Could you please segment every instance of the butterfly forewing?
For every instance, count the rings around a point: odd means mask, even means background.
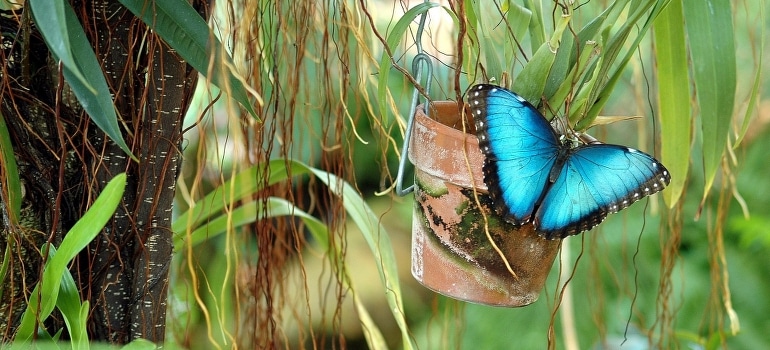
[[[472,88],[469,94],[469,103],[472,111],[481,148],[486,157],[484,165],[485,182],[500,214],[508,221],[517,225],[529,222],[536,206],[548,182],[548,176],[555,160],[559,145],[557,137],[548,123],[527,101],[511,92],[496,86],[481,84]]]

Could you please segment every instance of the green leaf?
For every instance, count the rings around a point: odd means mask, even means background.
[[[187,0],[178,0],[150,1],[144,0],[121,0],[119,1],[135,15],[140,18],[168,43],[189,64],[201,74],[209,79],[224,92],[229,94],[233,99],[241,104],[253,118],[260,120],[253,107],[242,79],[237,76],[233,69],[234,65],[230,57],[226,52],[222,44],[210,30],[203,18],[193,9]],[[256,92],[251,92],[259,99]]]
[[[519,60],[515,59],[520,55],[519,50],[519,45],[514,41],[509,41],[512,40],[520,41],[527,33],[533,14],[530,10],[514,2],[509,2],[507,11],[505,13],[507,23],[510,27],[505,29],[511,32],[510,36],[504,37],[507,39],[503,44],[503,50],[505,53],[504,62],[508,62],[509,67],[508,74],[513,75],[515,63]]]
[[[565,31],[562,36],[559,47],[553,61],[551,69],[549,70],[543,92],[543,96],[550,101],[550,99],[556,92],[561,85],[566,79],[571,67],[574,62],[570,62],[570,57],[573,52],[569,49],[574,49],[574,36],[572,32]],[[585,49],[583,45],[581,45],[581,50]],[[549,115],[543,114],[547,117]]]
[[[214,217],[229,204],[253,194],[265,187],[286,179],[289,172],[294,176],[308,173],[308,168],[297,163],[280,159],[270,161],[266,175],[262,169],[263,165],[257,165],[242,171],[197,202],[172,223],[172,231],[178,234],[184,234],[188,228],[194,230],[202,223]],[[261,181],[265,177],[269,177],[267,182]],[[253,180],[260,179],[260,181]]]
[[[130,151],[122,136],[110,91],[99,63],[82,27],[69,3],[65,1],[31,0],[30,4],[36,24],[55,58],[61,61],[65,78],[80,103],[91,119],[104,132],[125,152],[133,159],[138,160]]]
[[[36,331],[35,327],[36,319],[45,320],[53,310],[57,302],[63,277],[68,265],[82,249],[86,247],[98,234],[110,219],[115,211],[122,198],[126,183],[126,176],[124,172],[115,176],[104,188],[92,205],[81,218],[73,226],[65,236],[55,255],[52,248],[46,263],[41,281],[35,287],[30,296],[30,300],[21,320],[15,340],[26,341],[31,339]]]
[[[602,46],[603,42],[600,38],[600,42],[588,42],[583,48],[576,64],[573,64],[569,72],[563,80],[558,88],[549,99],[550,106],[554,109],[563,105],[570,94],[574,94],[575,87],[573,82],[578,81],[584,81],[586,73],[590,72],[589,68],[598,66],[599,64],[589,63],[598,56],[598,52]],[[550,109],[546,109],[543,114],[550,120],[553,115]],[[580,92],[587,90],[585,85],[581,85],[582,88],[577,90]]]
[[[757,100],[761,97],[761,88],[763,68],[764,34],[765,31],[760,31],[760,36],[757,63],[757,68],[754,77],[754,82],[749,93],[749,101],[746,108],[746,112],[743,119],[743,123],[736,139],[733,145],[733,149],[737,149],[741,144],[745,135],[748,130],[752,116],[756,111]],[[761,6],[760,9],[760,15],[763,19],[763,11]],[[764,19],[760,22],[764,23]]]
[[[645,36],[639,34],[629,45],[628,38],[632,31],[638,34],[647,32],[656,18],[667,5],[669,1],[665,0],[647,0],[645,1],[633,1],[629,9],[630,15],[622,21],[622,26],[613,36],[608,39],[601,57],[602,63],[599,67],[598,75],[601,80],[593,88],[587,100],[589,109],[581,118],[580,125],[587,127],[600,112],[609,99],[611,93],[623,74],[626,66],[635,53],[637,48]],[[610,13],[608,23],[614,23],[613,18],[617,18]],[[625,49],[625,55],[618,57],[623,49]],[[644,19],[644,23],[641,28],[637,25]],[[624,10],[619,5],[616,10]]]
[[[89,301],[81,302],[78,288],[69,270],[64,269],[61,279],[61,287],[59,291],[56,307],[60,310],[69,334],[71,343],[73,349],[89,349],[89,340],[86,327],[87,327],[89,305]],[[52,248],[51,252],[55,251]]]
[[[81,71],[77,64],[72,51],[73,46],[70,40],[68,27],[73,26],[80,26],[79,22],[75,23],[70,22],[67,17],[65,8],[71,6],[63,1],[33,0],[29,0],[29,7],[40,30],[49,48],[53,54],[61,60],[63,65],[69,69],[74,77],[80,81],[82,85],[92,93],[97,93],[96,89],[92,86]]]
[[[736,62],[731,3],[726,0],[703,0],[701,1],[684,1],[685,21],[693,69],[693,75],[699,108],[703,138],[702,144],[705,176],[704,196],[711,188],[725,149],[733,112],[736,86]]]
[[[498,45],[494,45],[495,41],[495,28],[497,23],[487,23],[484,21],[477,21],[475,26],[479,32],[477,33],[478,39],[482,44],[478,46],[483,50],[486,66],[486,71],[489,76],[500,78],[504,70],[499,54],[504,52]],[[479,2],[473,2],[471,7],[466,9],[466,11],[475,14],[482,14],[481,5]]]
[[[6,193],[3,197],[11,225],[17,224],[20,216],[22,194],[19,173],[8,129],[2,114],[0,114],[0,166],[3,172],[3,179],[6,181],[2,184],[3,189]],[[5,275],[0,275],[1,278]]]
[[[151,350],[158,349],[157,345],[149,340],[141,338],[135,339],[121,348],[121,350]]]
[[[550,71],[556,57],[556,52],[560,49],[559,42],[570,20],[570,17],[562,17],[550,41],[543,43],[514,81],[513,88],[516,92],[528,101],[534,101],[533,105],[537,106],[540,99],[543,95]]]
[[[524,0],[524,7],[528,9],[531,13],[531,20],[529,23],[529,31],[532,51],[538,50],[546,42],[546,30],[543,21],[543,16],[542,1],[528,0]]]
[[[661,136],[661,160],[671,174],[671,182],[668,187],[663,193],[663,198],[669,209],[677,202],[682,193],[688,173],[690,160],[691,128],[690,85],[686,47],[686,40],[683,28],[684,16],[681,1],[672,1],[656,20],[654,26],[655,54],[657,65],[659,112]]]

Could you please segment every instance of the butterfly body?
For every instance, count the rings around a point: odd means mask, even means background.
[[[498,86],[482,84],[470,89],[469,101],[474,118],[480,147],[485,156],[484,175],[497,212],[514,225],[533,223],[540,234],[549,239],[560,238],[581,233],[599,224],[608,214],[616,212],[644,197],[662,190],[670,181],[670,175],[663,165],[650,155],[624,146],[601,143],[597,141],[586,143],[571,135],[559,135],[542,115],[528,102],[514,93]]]

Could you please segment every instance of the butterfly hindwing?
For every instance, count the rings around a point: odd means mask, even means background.
[[[555,133],[543,116],[528,102],[519,96],[505,89],[492,85],[481,84],[473,87],[469,94],[469,101],[482,151],[486,156],[484,167],[485,182],[500,214],[513,224],[520,225],[530,221],[539,200],[547,185],[550,170],[554,164],[559,147],[559,142]]]
[[[561,238],[588,230],[602,222],[609,215],[627,207],[634,202],[644,197],[660,191],[668,184],[670,178],[666,168],[651,156],[640,151],[617,145],[605,144],[592,144],[579,147],[570,153],[559,173],[558,178],[548,190],[539,207],[535,221],[539,231],[544,233],[548,238]]]

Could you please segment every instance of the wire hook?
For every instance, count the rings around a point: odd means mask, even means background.
[[[408,157],[408,150],[412,132],[415,115],[419,101],[420,93],[416,85],[413,92],[409,115],[405,132],[398,169],[396,180],[395,192],[399,196],[404,196],[410,193],[414,190],[414,184],[404,189],[403,186],[404,173]],[[416,46],[418,52],[413,59],[412,64],[412,71],[418,84],[422,81],[423,67],[426,74],[425,93],[429,96],[433,70],[431,58],[423,52],[421,41],[427,13],[421,15],[416,35]],[[427,115],[429,102],[427,95],[423,106],[425,114]]]

